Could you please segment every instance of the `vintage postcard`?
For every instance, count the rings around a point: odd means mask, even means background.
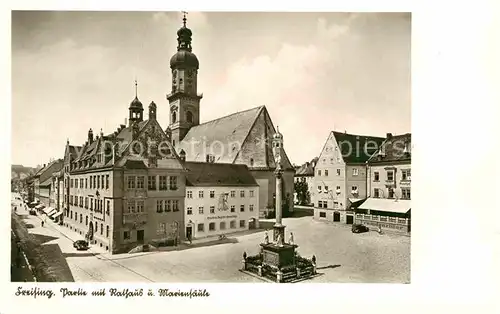
[[[411,219],[411,13],[321,13],[12,11],[12,83],[11,282],[133,282],[156,283],[173,282],[242,283],[410,283]],[[114,294],[139,294],[132,289]],[[203,295],[207,291],[195,290],[190,295]],[[21,294],[36,293],[28,289],[17,291]],[[67,295],[80,293],[68,289]]]

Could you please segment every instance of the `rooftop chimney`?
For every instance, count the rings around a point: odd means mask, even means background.
[[[392,137],[392,133],[387,133],[386,136],[387,139],[391,139]]]
[[[179,156],[181,160],[181,161],[185,162],[186,158],[186,154],[184,150],[181,150],[179,154]]]
[[[88,132],[88,142],[90,145],[93,141],[94,140],[93,133],[92,129],[90,128]]]

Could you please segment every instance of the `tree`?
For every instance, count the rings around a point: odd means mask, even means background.
[[[297,194],[297,198],[299,203],[299,205],[309,205],[310,203],[310,195],[307,182],[304,181],[294,182],[294,189]]]

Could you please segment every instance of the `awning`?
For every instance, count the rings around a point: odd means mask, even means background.
[[[63,214],[63,212],[61,211],[57,212],[53,215],[53,217],[51,218],[56,218]]]
[[[54,214],[57,213],[57,210],[53,208],[52,208],[48,210],[47,211],[47,216],[49,216],[49,217]]]
[[[400,213],[407,213],[411,208],[411,200],[404,200],[373,198],[368,198],[365,202],[358,207],[359,209],[379,211],[383,212]]]
[[[354,203],[364,200],[363,198],[349,198],[349,201],[352,203]]]

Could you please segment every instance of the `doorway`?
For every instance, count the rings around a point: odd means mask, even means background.
[[[340,220],[340,213],[338,212],[334,212],[333,217],[333,221],[335,222],[339,222]]]
[[[191,239],[192,237],[192,226],[187,226],[186,229],[186,237],[187,239]]]
[[[352,215],[347,215],[346,218],[346,224],[353,224],[353,220],[354,220]]]
[[[249,229],[255,229],[256,227],[256,222],[254,218],[253,218],[249,220]]]
[[[137,230],[137,242],[142,243],[144,242],[144,230]]]

